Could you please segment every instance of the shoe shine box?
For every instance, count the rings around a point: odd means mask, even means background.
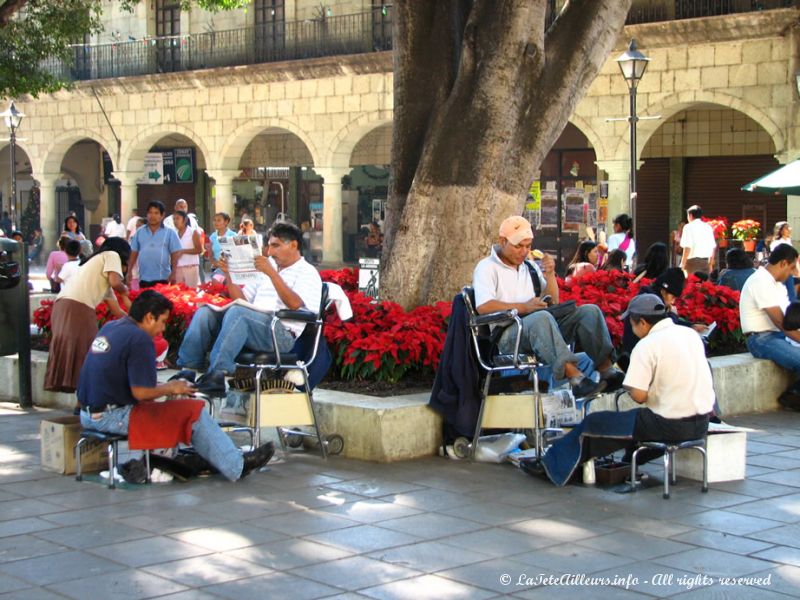
[[[72,474],[76,472],[75,446],[80,438],[81,427],[78,416],[69,415],[42,420],[40,424],[41,454],[41,465],[43,469],[64,474]],[[108,462],[106,445],[96,440],[90,439],[83,443],[81,458],[83,473],[97,472],[107,467]]]

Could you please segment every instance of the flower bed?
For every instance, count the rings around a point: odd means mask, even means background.
[[[335,374],[345,380],[364,380],[394,382],[409,376],[428,378],[437,368],[445,337],[451,304],[443,302],[406,311],[392,301],[375,302],[357,291],[358,273],[356,269],[320,271],[323,280],[338,283],[349,297],[355,318],[343,323],[332,310],[326,317],[325,335],[335,359]],[[716,320],[720,333],[711,345],[714,350],[741,351],[743,343],[738,314],[739,292],[691,277],[687,283],[685,292],[676,304],[680,315],[691,321],[709,323]],[[622,339],[623,325],[619,318],[630,300],[649,280],[633,283],[633,276],[619,271],[599,271],[581,276],[567,283],[559,280],[561,301],[575,299],[578,304],[597,304],[603,312],[614,344],[618,345]],[[170,352],[174,355],[197,308],[204,303],[224,305],[230,302],[221,284],[205,284],[197,291],[178,284],[153,288],[169,298],[174,304],[164,336],[170,344]],[[35,312],[33,321],[45,337],[49,336],[52,301],[45,301]],[[100,327],[111,317],[104,303],[96,308]]]

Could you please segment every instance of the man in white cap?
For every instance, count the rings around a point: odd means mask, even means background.
[[[521,216],[512,216],[503,221],[500,228],[498,244],[494,245],[489,256],[480,261],[474,270],[473,283],[477,313],[483,314],[515,309],[522,318],[523,330],[520,350],[525,353],[533,353],[552,368],[555,380],[568,378],[575,396],[580,398],[599,393],[609,387],[619,387],[622,376],[612,365],[613,347],[603,314],[596,305],[578,306],[569,314],[556,318],[546,310],[550,304],[542,299],[550,296],[551,302],[558,303],[559,293],[555,272],[555,262],[552,256],[544,255],[540,268],[532,262],[526,262],[533,240],[533,232],[529,222]],[[567,345],[576,340],[592,360],[601,377],[597,383],[584,375],[577,366],[579,359]],[[498,344],[501,353],[512,353],[515,341],[515,328],[509,327],[500,337]]]

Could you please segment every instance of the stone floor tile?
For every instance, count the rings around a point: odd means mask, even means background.
[[[579,541],[578,545],[588,548],[600,553],[611,553],[619,556],[623,556],[638,560],[648,560],[661,556],[692,550],[694,546],[663,538],[630,531],[621,531],[607,535]]]
[[[219,600],[220,596],[214,595],[209,592],[196,589],[190,589],[190,590],[162,596],[158,596],[158,600]]]
[[[95,576],[125,569],[123,565],[101,557],[78,551],[71,551],[58,554],[39,557],[0,565],[0,570],[15,577],[24,579],[37,585],[44,585]]]
[[[33,558],[50,554],[55,554],[67,550],[65,547],[45,540],[39,539],[31,535],[23,535],[19,536],[8,537],[0,539],[0,563],[7,563],[13,561]]]
[[[69,527],[55,528],[35,532],[36,537],[47,541],[76,549],[83,549],[113,544],[146,537],[151,537],[152,533],[120,523],[109,521],[103,521],[95,523]]]
[[[748,467],[748,473],[747,477],[754,480],[796,487],[800,487],[800,469],[797,469],[789,471],[777,471],[771,470],[755,474],[750,474],[750,467]]]
[[[383,600],[439,600],[443,598],[450,600],[480,600],[492,597],[496,593],[463,584],[449,579],[432,575],[425,575],[417,578],[402,580],[363,590],[360,593],[372,598]]]
[[[536,536],[554,540],[558,542],[579,541],[593,537],[610,533],[614,530],[602,524],[585,522],[571,521],[562,518],[544,517],[504,525],[505,528],[518,532],[526,533]]]
[[[411,544],[421,540],[418,537],[404,533],[370,525],[360,525],[355,527],[324,532],[307,536],[308,540],[326,544],[358,554],[377,551],[393,547]]]
[[[602,521],[603,525],[653,536],[667,538],[684,533],[692,529],[692,527],[682,524],[659,520],[654,518],[640,516],[636,514]]]
[[[27,517],[33,517],[52,514],[64,509],[49,502],[28,498],[23,501],[15,500],[0,502],[0,522],[15,520]]]
[[[670,538],[675,541],[736,554],[746,555],[763,550],[772,546],[770,542],[764,542],[720,532],[703,529],[698,529]]]
[[[433,572],[488,560],[487,554],[479,552],[466,546],[451,546],[438,541],[427,541],[415,544],[407,545],[371,553],[370,557],[392,564],[409,568],[424,572]]]
[[[645,598],[652,598],[652,596],[616,587],[591,585],[573,586],[549,586],[529,587],[521,586],[525,591],[514,593],[512,597],[530,600],[549,600],[553,599],[578,600],[596,600],[600,598],[604,600],[641,600]]]
[[[293,508],[306,509],[319,509],[335,507],[348,503],[362,501],[365,499],[358,495],[322,487],[317,487],[313,488],[291,489],[280,490],[270,493],[268,499],[271,501],[280,501]]]
[[[780,521],[787,523],[796,523],[800,522],[800,493],[776,498],[763,499],[735,506],[729,507],[728,510],[735,513],[744,514]]]
[[[760,454],[762,455],[751,456],[747,458],[747,464],[778,470],[788,470],[800,468],[800,460],[776,454]]]
[[[145,514],[119,519],[121,523],[157,534],[167,534],[196,528],[220,525],[232,521],[230,515],[217,514],[211,515],[199,511],[183,509],[175,509],[170,511],[156,512],[149,512]]]
[[[419,571],[363,556],[355,556],[351,557],[295,569],[291,573],[329,585],[353,591],[375,586],[393,581],[420,576]]]
[[[406,517],[381,521],[380,527],[406,533],[424,539],[438,538],[488,528],[483,524],[438,513],[425,513]]]
[[[91,548],[86,551],[129,566],[138,567],[203,555],[212,553],[208,549],[165,537],[151,537],[142,539],[128,541],[110,545]]]
[[[378,497],[424,489],[420,486],[405,481],[369,478],[370,479],[359,479],[346,481],[342,481],[325,485],[324,487],[340,491],[367,497]]]
[[[376,499],[362,499],[357,501],[328,506],[318,510],[336,515],[366,524],[376,524],[386,520],[419,514],[423,511],[406,506],[391,503]]]
[[[261,527],[292,536],[297,537],[360,525],[362,523],[332,514],[315,510],[302,509],[304,510],[295,510],[290,513],[276,515],[250,520],[246,522],[249,526]]]
[[[271,573],[266,575],[214,585],[207,588],[210,593],[234,600],[251,600],[257,598],[291,598],[291,600],[311,600],[331,596],[339,590],[321,583],[305,579],[286,573]]]
[[[349,551],[323,544],[301,539],[289,539],[263,545],[249,547],[228,552],[228,555],[274,569],[283,570],[343,558],[354,554]]]
[[[500,557],[523,553],[527,551],[554,545],[561,543],[559,539],[537,535],[528,531],[514,531],[497,527],[491,528],[444,538],[439,541],[443,543],[452,546],[467,548],[491,557]]]
[[[105,600],[133,600],[158,597],[173,592],[186,591],[186,587],[165,579],[138,570],[130,569],[64,582],[55,583],[49,587],[50,590],[77,600],[84,600],[88,598],[95,598]]]
[[[437,512],[455,517],[469,520],[488,525],[501,525],[546,516],[546,511],[532,508],[525,508],[497,502],[487,504],[479,503],[457,506],[450,508],[437,508]]]
[[[773,562],[777,562],[790,565],[797,567],[800,567],[800,548],[784,546],[776,546],[769,549],[754,553],[751,556],[755,558],[761,558]]]
[[[780,524],[779,521],[760,518],[736,513],[725,510],[712,510],[676,519],[679,523],[693,527],[699,527],[737,535],[745,535],[755,532],[775,527]]]
[[[784,525],[771,529],[767,529],[760,531],[751,533],[746,537],[772,544],[800,548],[800,525],[796,524],[792,525]]]
[[[517,562],[542,568],[554,573],[562,573],[569,570],[569,565],[580,565],[580,572],[586,574],[627,564],[644,557],[626,555],[615,553],[611,549],[590,547],[569,542],[561,545],[548,547],[525,553],[512,555],[510,558]],[[665,540],[659,538],[650,538],[651,542],[661,543]],[[610,536],[602,536],[592,540],[603,540]]]
[[[748,576],[749,582],[749,586],[760,589],[781,593],[793,598],[797,598],[800,587],[800,568],[789,565],[781,565],[774,568],[752,574]],[[754,580],[761,578],[761,582],[755,584]]]
[[[722,585],[717,584],[685,592],[672,597],[678,600],[787,600],[788,596],[780,593],[771,591],[767,588],[758,588],[750,586],[744,586]]]
[[[217,552],[222,552],[271,542],[285,539],[287,535],[264,528],[254,527],[246,523],[228,523],[214,527],[192,529],[171,534],[170,537],[195,546]]]
[[[8,592],[12,592],[31,587],[32,583],[0,572],[0,594],[4,594]]]
[[[41,531],[58,527],[54,523],[36,517],[25,518],[0,522],[0,538]]]
[[[0,594],[0,599],[6,600],[64,600],[65,596],[51,592],[43,588],[37,587],[32,587],[26,589]]]
[[[715,487],[711,487],[707,493],[703,493],[698,489],[691,493],[681,496],[680,501],[706,508],[725,508],[743,504],[755,500],[752,496],[720,490]]]
[[[739,480],[737,481],[722,482],[710,484],[714,488],[712,489],[726,491],[751,496],[755,498],[767,498],[796,493],[796,488],[787,486],[760,481],[750,480]]]
[[[674,568],[707,575],[711,577],[738,577],[763,570],[771,566],[766,561],[705,548],[699,548],[653,559],[652,562]]]
[[[607,577],[611,586],[658,598],[672,597],[687,590],[686,581],[694,580],[699,574],[646,561],[642,561],[607,570],[592,574],[591,577]]]
[[[420,488],[420,489],[404,492],[385,495],[380,497],[381,500],[424,510],[429,510],[435,507],[442,512],[442,508],[454,508],[475,503],[475,499],[467,495],[455,492],[431,488]]]
[[[231,555],[219,553],[195,557],[169,562],[165,562],[144,567],[144,571],[184,585],[193,587],[210,585],[240,579],[253,577],[273,572],[273,570],[257,564],[241,560]]]
[[[539,576],[557,576],[555,571],[545,568],[521,563],[510,557],[504,557],[437,572],[436,576],[445,577],[464,584],[494,591],[496,593],[509,593],[520,587],[515,584]]]
[[[756,441],[752,439],[748,438],[747,443],[747,447],[748,463],[752,456],[775,453],[789,450],[786,444],[771,443],[760,441]]]
[[[291,504],[286,502],[247,495],[247,496],[221,501],[208,502],[196,507],[196,511],[215,516],[224,515],[232,520],[241,521],[265,517],[275,514],[285,514],[301,509]]]

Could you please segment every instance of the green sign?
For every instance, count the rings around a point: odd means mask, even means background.
[[[194,148],[174,148],[175,183],[194,183],[195,164],[194,157]]]

